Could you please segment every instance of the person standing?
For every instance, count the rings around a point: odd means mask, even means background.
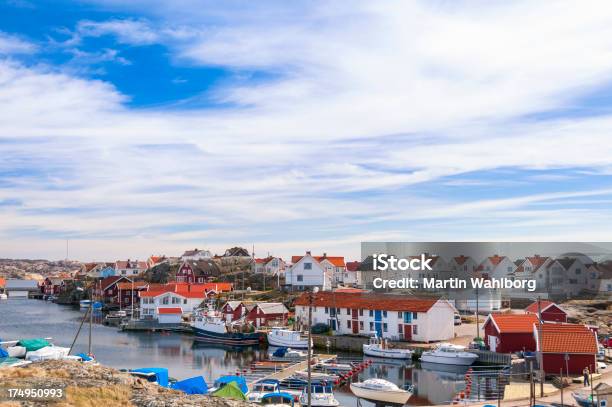
[[[583,370],[583,379],[584,385],[585,387],[590,385],[589,377],[590,375],[589,368],[587,367],[586,366]]]

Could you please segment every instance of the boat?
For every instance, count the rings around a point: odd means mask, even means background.
[[[587,407],[598,406],[598,401],[596,396],[592,397],[591,396],[590,394],[579,393],[573,392],[572,395],[575,400],[580,407]]]
[[[80,308],[89,308],[91,304],[91,300],[80,300],[79,303]]]
[[[148,382],[155,383],[163,387],[169,387],[169,382],[168,369],[162,368],[152,367],[154,368],[142,368],[129,370],[129,373],[134,376],[142,378],[148,381]]]
[[[433,350],[423,352],[420,358],[421,362],[437,363],[442,364],[467,366],[471,365],[478,357],[478,355],[471,353],[465,351],[465,347],[448,343],[443,343]]]
[[[258,345],[260,340],[260,334],[256,332],[242,332],[246,326],[244,324],[228,323],[222,315],[214,311],[203,311],[199,310],[195,312],[194,320],[191,325],[196,340],[205,342],[237,346],[249,346]]]
[[[284,392],[276,392],[270,393],[264,395],[261,399],[261,404],[265,405],[269,407],[293,407],[295,403],[295,399],[291,394]]]
[[[5,293],[0,293],[0,300],[4,300],[8,299],[8,295]]]
[[[264,379],[253,384],[252,390],[247,393],[247,398],[249,402],[260,403],[265,395],[276,393],[280,393],[279,386],[280,384],[278,380],[272,379]]]
[[[311,401],[310,405],[314,407],[339,406],[339,402],[335,398],[333,394],[332,388],[330,385],[320,384],[312,384],[310,388],[311,390]],[[299,400],[300,403],[305,406],[308,405],[308,387],[305,387],[302,391]]]
[[[278,359],[301,359],[307,357],[307,353],[303,351],[290,349],[291,348],[282,347],[277,349],[272,353],[272,357]]]
[[[311,371],[311,379],[319,382],[324,381],[328,381],[332,382],[338,378],[338,374],[336,373],[319,372],[315,371]],[[299,370],[294,373],[295,377],[303,380],[307,380],[308,374],[307,370]]]
[[[380,339],[375,337],[370,339],[370,343],[366,344],[363,344],[363,353],[368,356],[375,357],[387,358],[392,359],[412,359],[413,351],[409,349],[405,349],[389,348],[388,343],[385,339]]]
[[[301,332],[291,330],[287,329],[277,328],[273,328],[267,335],[267,339],[270,346],[287,347],[297,349],[304,349],[308,348],[308,338],[303,336]]]
[[[372,379],[368,379],[362,382],[352,383],[350,384],[350,388],[354,395],[360,398],[373,401],[390,403],[393,404],[404,405],[412,395],[412,392],[407,390],[401,389],[395,384],[385,380],[376,378]]]
[[[70,349],[66,347],[52,346],[46,346],[34,351],[28,351],[25,357],[26,360],[33,361],[56,360],[60,359],[64,359],[68,356]]]

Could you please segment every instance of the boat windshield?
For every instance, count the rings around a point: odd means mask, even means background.
[[[264,392],[268,393],[273,392],[276,390],[274,385],[270,384],[255,384],[253,390],[255,392]]]

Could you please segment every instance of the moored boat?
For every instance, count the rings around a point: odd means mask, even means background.
[[[262,402],[262,398],[266,395],[275,393],[279,393],[279,381],[274,379],[264,379],[253,384],[252,388],[247,394],[247,398],[249,402],[259,403]]]
[[[389,348],[387,341],[383,339],[371,338],[369,344],[363,344],[363,353],[368,356],[375,357],[394,359],[412,359],[413,351],[408,349]]]
[[[592,398],[590,394],[586,394],[573,392],[572,395],[575,400],[580,407],[588,407],[597,406],[599,405],[596,396],[593,397]]]
[[[443,343],[433,350],[423,352],[420,359],[423,362],[435,363],[453,365],[470,366],[478,357],[478,355],[465,351],[465,347],[448,343]]]
[[[247,327],[244,325],[227,323],[221,315],[212,311],[204,312],[200,312],[195,313],[195,318],[191,325],[196,340],[205,342],[237,346],[251,346],[259,344],[260,334],[255,332],[243,332]]]
[[[358,397],[363,399],[400,405],[404,405],[412,395],[412,392],[400,388],[396,385],[388,381],[381,379],[368,379],[362,382],[352,383],[350,385],[351,391]]]
[[[275,393],[270,393],[263,396],[260,403],[269,407],[293,407],[295,402],[294,398],[291,394],[284,392],[273,392]]]
[[[291,330],[287,329],[278,328],[274,328],[267,334],[267,338],[269,345],[273,346],[286,347],[297,349],[303,349],[308,348],[308,338],[303,336],[301,332]]]
[[[339,402],[335,398],[333,394],[332,387],[327,385],[321,384],[311,384],[311,401],[310,405],[314,407],[330,407],[339,406]],[[300,396],[299,401],[304,406],[308,405],[308,389],[306,386],[303,390]]]

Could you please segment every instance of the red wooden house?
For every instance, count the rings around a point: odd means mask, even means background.
[[[247,320],[253,322],[258,327],[270,325],[271,322],[276,322],[283,325],[287,323],[289,312],[283,303],[257,303],[249,312],[247,315]]]
[[[124,276],[111,276],[103,279],[96,283],[94,291],[96,297],[106,303],[118,303],[118,283],[123,282],[131,282],[131,280]]]
[[[60,278],[56,278],[46,277],[41,284],[41,292],[46,295],[57,295],[61,293],[65,287],[64,280]]]
[[[556,323],[547,322],[542,324],[542,332],[541,345],[544,371],[548,374],[553,374],[558,375],[562,369],[564,374],[580,374],[586,366],[590,372],[596,372],[596,357],[598,350],[597,338],[594,332],[584,325]],[[533,335],[536,342],[539,347],[538,332],[538,325],[534,326]],[[537,351],[541,350],[538,346]]]
[[[150,283],[143,281],[138,281],[132,282],[126,281],[122,281],[117,284],[117,297],[111,302],[119,304],[121,308],[131,307],[133,300],[135,308],[139,306],[139,292],[148,290]]]
[[[213,279],[219,276],[220,270],[217,264],[213,260],[210,259],[206,260],[191,261],[193,260],[184,261],[179,268],[176,274],[176,282],[183,283],[204,283]]]
[[[244,302],[238,301],[227,301],[221,309],[221,312],[224,316],[225,320],[229,322],[238,320],[247,314],[250,308],[247,308],[247,306]]]
[[[567,313],[560,307],[555,303],[551,301],[545,300],[541,300],[539,301],[542,319],[543,321],[560,322],[567,322]],[[538,300],[530,305],[524,310],[527,313],[538,315]]]
[[[533,351],[537,348],[533,335],[533,326],[538,324],[539,320],[535,314],[489,314],[483,328],[485,337],[485,342],[491,351],[503,353],[509,353],[523,351]]]

